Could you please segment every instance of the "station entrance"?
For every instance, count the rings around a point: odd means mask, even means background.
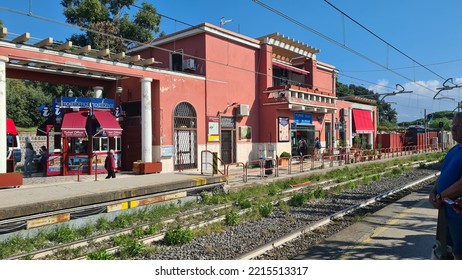
[[[305,139],[307,143],[308,147],[308,154],[312,154],[313,152],[313,148],[315,140],[315,126],[313,125],[301,125],[297,124],[294,129],[292,129],[291,139],[292,155],[295,156],[301,155],[300,154],[298,147],[298,143],[301,139]]]

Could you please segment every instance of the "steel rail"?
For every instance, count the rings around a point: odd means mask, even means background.
[[[220,186],[224,186],[225,182],[219,182],[196,187],[181,188],[175,190],[147,195],[138,196],[129,198],[112,201],[83,206],[53,211],[42,213],[7,219],[0,221],[0,226],[10,224],[22,222],[33,219],[41,218],[60,214],[67,213],[76,213],[90,210],[95,208],[106,207],[110,205],[136,200],[149,198],[157,196],[173,194],[179,192],[187,192],[200,191],[206,189],[214,188]]]
[[[273,240],[248,252],[237,257],[236,260],[250,260],[262,255],[267,252],[291,241],[305,234],[328,224],[332,222],[333,220],[338,219],[359,209],[381,200],[391,195],[404,190],[434,179],[439,173],[435,173],[437,174],[427,176],[419,180],[403,186],[397,188],[388,192],[383,193],[373,197],[355,205],[342,210],[328,216],[318,221],[311,223],[306,226],[293,231],[283,236]]]

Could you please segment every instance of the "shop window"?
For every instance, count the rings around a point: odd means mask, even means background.
[[[88,151],[88,139],[86,138],[69,138],[69,146],[70,144],[69,151],[71,153],[87,153]]]
[[[56,132],[54,127],[49,130],[49,149],[50,153],[61,153],[62,141],[61,133],[60,131]]]
[[[94,138],[93,139],[93,152],[107,152],[109,149],[109,141],[107,137],[96,137]]]
[[[116,136],[118,137],[114,137],[115,143],[115,149],[113,150],[117,151],[121,151],[121,140],[122,140],[120,136]]]

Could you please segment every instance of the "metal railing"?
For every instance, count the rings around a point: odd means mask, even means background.
[[[367,150],[342,148],[336,149],[331,149],[328,153],[320,154],[317,161],[313,155],[282,157],[277,159],[271,158],[252,160],[245,162],[239,162],[226,164],[220,159],[217,160],[222,164],[224,171],[219,173],[227,176],[227,183],[229,183],[230,176],[238,177],[242,177],[243,182],[247,182],[251,178],[262,179],[272,174],[277,177],[286,172],[286,174],[301,173],[318,168],[322,168],[328,164],[330,167],[359,162],[370,161],[409,155],[416,153],[422,153],[432,150],[421,147],[413,146],[411,147],[391,148],[371,149]],[[233,172],[232,166],[239,167],[243,168]],[[202,162],[204,166],[210,165],[209,162]],[[212,153],[209,151],[202,151],[206,153]]]
[[[77,170],[77,181],[80,182],[80,178],[81,170],[83,166],[88,165],[89,170],[91,170],[91,166],[93,161],[93,158],[95,158],[94,164],[95,163],[94,169],[95,175],[95,181],[97,181],[98,168],[97,164],[98,162],[97,157],[98,159],[98,155],[95,153],[93,153],[87,161],[83,162],[80,163]]]

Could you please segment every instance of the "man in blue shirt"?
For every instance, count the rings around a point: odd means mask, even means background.
[[[457,113],[453,119],[452,127],[451,130],[453,139],[457,144],[449,150],[444,160],[440,175],[434,187],[429,195],[429,200],[434,208],[440,208],[443,204],[446,197],[455,200],[462,195],[462,113]],[[447,242],[452,245],[454,258],[459,260],[462,259],[462,214],[458,213],[454,210],[454,206],[446,205],[445,210],[447,221],[449,237],[451,239]]]

